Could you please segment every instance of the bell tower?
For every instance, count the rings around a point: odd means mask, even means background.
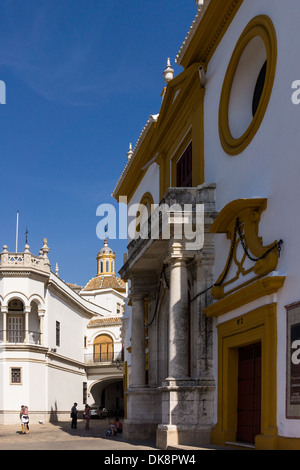
[[[105,238],[103,247],[99,252],[97,256],[97,276],[104,275],[114,275],[115,273],[115,254],[112,249],[108,246],[108,242],[107,238]]]

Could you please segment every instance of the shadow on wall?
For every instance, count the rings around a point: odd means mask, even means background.
[[[49,419],[50,423],[54,423],[58,422],[57,406],[57,402],[55,400],[55,408],[54,410],[52,406],[51,405],[50,417]]]

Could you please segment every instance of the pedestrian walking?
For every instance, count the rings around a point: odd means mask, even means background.
[[[19,413],[20,418],[21,428],[21,432],[23,435],[23,427],[22,420],[22,416],[24,412],[24,405],[21,405],[20,414]]]
[[[24,434],[28,434],[29,432],[29,416],[28,407],[23,405],[22,404],[20,413],[21,425],[21,433]]]
[[[90,415],[91,414],[89,405],[87,403],[85,406],[84,414],[86,422],[85,427],[85,429],[89,429]]]
[[[77,403],[74,403],[74,404],[71,409],[71,419],[72,417],[71,427],[72,429],[76,429],[77,427]]]

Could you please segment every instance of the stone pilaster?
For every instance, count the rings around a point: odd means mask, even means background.
[[[132,302],[132,313],[131,336],[131,381],[130,388],[145,387],[145,330],[144,307],[144,302],[145,294],[133,292],[131,296]]]

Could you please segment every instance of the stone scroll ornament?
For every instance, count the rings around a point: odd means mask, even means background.
[[[218,233],[226,233],[227,238],[231,240],[230,247],[225,266],[218,278],[212,289],[212,294],[214,299],[221,299],[226,295],[258,279],[275,270],[277,266],[282,240],[276,241],[264,247],[262,238],[259,234],[259,226],[261,214],[266,207],[267,199],[240,199],[232,202],[221,211],[211,228],[211,232]]]

